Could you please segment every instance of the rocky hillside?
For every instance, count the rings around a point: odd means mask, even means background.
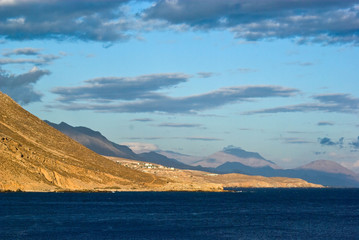
[[[135,170],[115,163],[92,151],[53,128],[38,118],[28,112],[6,95],[0,92],[0,190],[43,191],[67,191],[142,190],[162,190],[169,180],[165,178],[156,177],[155,175]],[[181,189],[170,189],[173,190],[205,190],[209,191],[214,189],[218,190],[218,185],[212,184],[204,184],[200,185],[195,189],[189,184],[181,186]]]

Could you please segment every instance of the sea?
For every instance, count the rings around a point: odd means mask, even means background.
[[[0,239],[157,239],[335,239],[359,239],[359,189],[338,189],[326,188],[324,189],[233,189],[229,192],[138,192],[94,193],[25,193],[21,192],[5,193],[0,193]]]

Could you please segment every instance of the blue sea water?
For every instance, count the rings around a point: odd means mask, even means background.
[[[236,189],[235,192],[214,193],[194,192],[157,192],[85,193],[0,193],[0,239],[359,239],[359,189]]]

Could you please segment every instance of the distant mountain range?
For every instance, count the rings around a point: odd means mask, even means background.
[[[249,152],[237,147],[231,146],[225,148],[221,151],[215,153],[207,157],[196,157],[169,151],[162,151],[137,154],[132,151],[128,147],[114,143],[110,141],[100,133],[84,127],[73,127],[65,123],[55,124],[47,121],[47,123],[90,149],[102,155],[126,158],[159,164],[168,167],[172,167],[180,169],[199,170],[215,173],[239,173],[249,175],[259,175],[269,177],[281,177],[300,178],[313,183],[334,187],[359,187],[359,175],[337,163],[332,161],[322,160],[318,160],[294,169],[283,169],[273,162],[266,159],[256,152]]]

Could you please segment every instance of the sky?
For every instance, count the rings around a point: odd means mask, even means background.
[[[74,126],[84,126],[99,131],[111,141],[132,146],[138,151],[167,150],[195,156],[208,156],[230,145],[255,152],[285,168],[292,168],[320,159],[335,161],[359,173],[359,0],[257,0],[210,0],[110,1],[81,0],[75,1],[51,0],[0,0],[0,91],[9,95],[27,110],[42,119],[57,123],[65,122]]]

